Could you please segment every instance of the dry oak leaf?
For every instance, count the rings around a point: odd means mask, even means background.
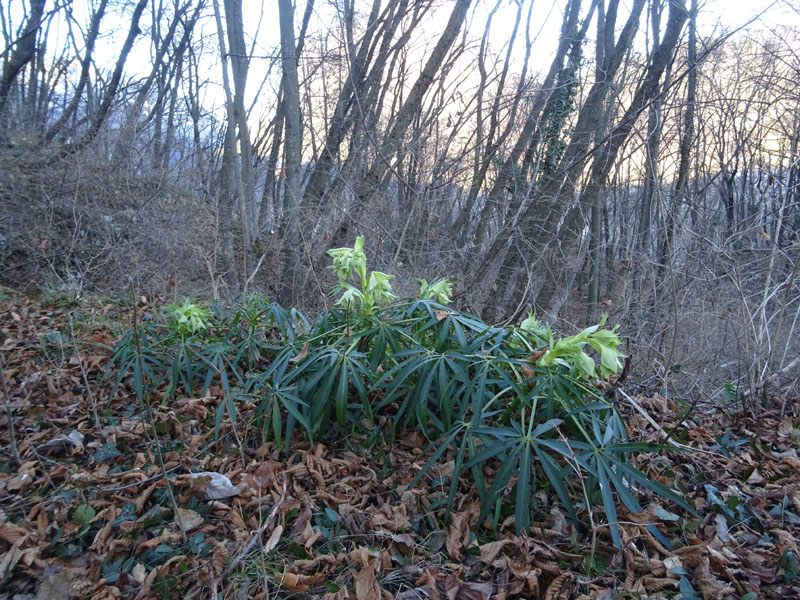
[[[116,600],[121,597],[121,593],[119,589],[115,586],[104,585],[90,597],[90,600]],[[141,598],[140,597],[141,594],[136,597]],[[143,598],[147,596],[142,596]]]
[[[381,558],[364,547],[358,547],[350,552],[350,559],[360,565],[360,569],[355,575],[355,587],[357,600],[381,600],[382,596],[382,591],[376,577],[376,573],[380,568]]]
[[[11,523],[8,522],[0,524],[0,539],[6,542],[10,545],[13,545],[28,535],[28,531],[21,527]]]
[[[141,493],[137,498],[134,504],[134,514],[140,515],[143,510],[145,505],[148,501],[159,485],[160,482],[156,482],[144,489]]]
[[[489,600],[495,592],[494,586],[489,583],[477,583],[461,581],[455,571],[446,576],[426,569],[422,577],[414,585],[424,584],[423,592],[427,592],[427,596],[433,600]]]
[[[480,553],[480,561],[487,565],[492,563],[501,551],[511,540],[504,539],[506,540],[501,540],[484,544],[479,547]]]
[[[434,314],[438,322],[439,321],[440,322],[446,319],[451,315],[450,311],[438,309],[434,309]]]
[[[405,505],[393,506],[385,504],[380,510],[371,516],[370,521],[372,527],[379,530],[384,529],[394,532],[401,532],[410,530],[413,526],[405,514]]]
[[[527,590],[526,597],[534,597],[538,598],[540,593],[539,578],[541,576],[542,570],[523,563],[519,563],[509,560],[507,563],[509,571],[513,577],[512,583],[515,588],[520,585],[521,589],[516,593],[520,593],[524,590]]]
[[[224,545],[220,542],[216,543],[212,553],[211,562],[213,569],[216,574],[222,574],[227,566],[230,556],[228,551]]]
[[[17,472],[17,474],[6,482],[6,488],[10,491],[22,491],[34,482],[37,462],[24,462]]]
[[[277,480],[276,476],[276,472],[280,469],[281,465],[275,461],[271,460],[267,460],[259,465],[251,474],[247,476],[247,482],[253,489],[262,491],[262,493],[272,488]]]
[[[289,364],[294,364],[298,363],[304,359],[308,355],[309,347],[309,343],[310,342],[306,341],[300,352],[295,356],[289,360]]]
[[[264,546],[263,551],[265,553],[271,552],[277,546],[280,541],[281,537],[283,533],[283,525],[278,525],[273,531],[270,537]]]
[[[468,520],[466,515],[462,513],[454,513],[451,517],[451,521],[448,527],[447,533],[446,548],[448,553],[453,560],[460,561],[463,559],[463,550],[469,542],[470,533]]]
[[[157,576],[161,571],[155,567],[149,572],[140,588],[140,589],[134,600],[144,600],[150,596],[150,591],[155,580]]]
[[[309,576],[287,572],[277,577],[277,581],[291,592],[296,593],[307,591],[310,587],[323,584],[327,578],[326,574],[322,572]]]
[[[114,519],[112,516],[97,533],[90,548],[95,551],[102,551],[104,545],[111,535],[112,533],[112,524]]]
[[[545,593],[544,600],[568,600],[570,593],[569,587],[573,577],[571,573],[563,573],[551,582]]]
[[[302,543],[307,553],[312,554],[313,545],[320,539],[323,537],[323,533],[321,529],[314,530],[310,522],[307,522],[302,535],[297,540]]]
[[[0,559],[0,585],[10,576],[17,564],[21,563],[29,567],[38,554],[38,548],[33,548],[23,549],[22,545],[25,541],[25,537],[11,547]]]
[[[292,572],[304,574],[311,574],[320,571],[328,571],[341,569],[350,559],[345,553],[334,554],[330,553],[320,555],[312,559],[299,559],[293,562],[289,567]]]
[[[652,594],[657,591],[666,588],[671,588],[678,589],[680,584],[679,580],[667,577],[665,578],[646,575],[639,579],[639,581],[634,585],[634,589],[638,589],[645,593]]]
[[[178,507],[177,510],[176,521],[180,527],[181,523],[186,533],[200,527],[204,524],[204,520],[202,516],[195,511]]]
[[[181,537],[178,531],[157,536],[151,539],[138,544],[137,548],[137,552],[143,550],[151,550],[162,544],[173,542],[179,540]]]
[[[295,538],[300,537],[305,530],[306,526],[310,521],[313,513],[310,506],[306,506],[298,516],[290,531],[291,536]]]

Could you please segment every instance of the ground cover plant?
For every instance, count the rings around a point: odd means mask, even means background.
[[[655,450],[659,447],[627,440],[625,427],[611,401],[595,388],[599,378],[616,376],[622,368],[619,336],[601,322],[575,335],[556,340],[551,329],[531,315],[517,327],[495,327],[447,307],[452,285],[446,278],[430,285],[422,279],[419,298],[396,301],[388,274],[368,270],[362,236],[352,248],[331,249],[339,299],[313,322],[297,311],[289,311],[259,295],[247,295],[238,306],[205,310],[188,301],[167,307],[162,322],[136,323],[116,347],[108,371],[118,385],[130,374],[140,403],[148,402],[156,390],[168,404],[179,388],[185,395],[205,395],[214,381],[225,391],[215,415],[216,436],[225,416],[236,423],[238,399],[248,398],[257,403],[262,442],[272,440],[289,450],[297,427],[310,445],[333,430],[345,437],[360,429],[392,439],[398,430],[414,429],[436,449],[410,485],[416,485],[438,460],[454,458],[453,471],[448,480],[443,519],[447,523],[460,482],[469,478],[481,496],[480,520],[496,525],[507,506],[505,490],[514,487],[513,512],[516,534],[529,530],[535,490],[543,488],[559,499],[571,522],[580,524],[579,505],[591,516],[594,504],[602,505],[614,544],[621,545],[616,506],[620,501],[633,513],[643,510],[634,492],[634,483],[691,512],[692,508],[682,497],[629,464],[627,454]],[[481,468],[489,459],[502,465],[488,482]],[[593,349],[600,357],[599,368],[585,350]],[[375,424],[376,417],[385,419],[383,427]]]
[[[795,421],[791,414],[765,414],[757,421],[688,411],[679,399],[631,397],[617,379],[624,360],[617,331],[603,322],[561,338],[532,314],[516,326],[498,327],[450,307],[451,281],[421,281],[417,298],[397,299],[388,274],[368,271],[362,238],[354,246],[329,251],[337,282],[330,307],[313,318],[254,293],[231,305],[141,299],[42,306],[9,291],[3,297],[3,387],[6,413],[14,427],[3,426],[0,523],[2,597],[206,597],[506,598],[753,598],[791,595],[797,571],[796,529],[800,523]]]

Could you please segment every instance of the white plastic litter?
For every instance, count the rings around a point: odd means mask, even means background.
[[[213,472],[201,472],[190,474],[193,479],[203,477],[211,478],[205,490],[205,498],[208,500],[219,500],[235,496],[239,494],[238,488],[225,476],[219,473]]]

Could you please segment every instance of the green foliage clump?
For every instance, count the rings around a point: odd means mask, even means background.
[[[208,311],[191,302],[189,299],[185,299],[182,305],[176,304],[170,305],[167,309],[170,315],[169,327],[171,332],[178,337],[184,338],[198,333],[207,328],[208,316]]]
[[[471,481],[482,497],[481,523],[486,519],[495,527],[511,510],[518,531],[530,529],[534,492],[543,487],[555,495],[576,524],[601,505],[614,542],[619,544],[617,509],[619,502],[632,512],[642,511],[637,495],[646,490],[692,510],[681,497],[633,466],[628,457],[658,448],[628,440],[625,425],[610,400],[597,391],[597,378],[611,376],[621,369],[620,341],[615,329],[605,329],[605,319],[573,336],[559,338],[531,313],[518,327],[495,327],[474,316],[448,308],[454,288],[447,278],[431,284],[421,279],[418,298],[397,300],[392,292],[389,274],[368,271],[363,236],[353,246],[329,251],[337,277],[338,301],[312,321],[296,310],[287,310],[259,295],[246,296],[230,309],[215,304],[204,310],[189,302],[166,310],[166,326],[153,321],[136,325],[117,345],[110,370],[120,383],[129,373],[141,398],[161,389],[166,400],[181,388],[185,394],[206,393],[214,380],[219,382],[224,393],[216,415],[217,432],[226,412],[235,423],[237,402],[243,399],[257,402],[257,415],[263,436],[287,447],[298,432],[311,442],[333,431],[343,435],[372,428],[380,415],[387,424],[380,434],[391,437],[399,429],[417,428],[431,443],[432,455],[410,485],[417,485],[440,460],[453,460],[453,470],[439,504],[446,520],[460,486]]]
[[[390,280],[394,277],[378,271],[372,271],[367,277],[366,264],[366,256],[363,250],[364,237],[360,236],[356,240],[353,248],[341,248],[329,250],[328,253],[333,259],[332,269],[336,272],[338,279],[338,284],[334,292],[343,294],[336,304],[348,308],[361,308],[366,315],[371,314],[374,306],[390,303],[395,297],[392,291]],[[360,289],[347,280],[354,280],[360,285]]]

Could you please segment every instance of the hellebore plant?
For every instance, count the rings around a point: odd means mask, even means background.
[[[389,274],[368,270],[363,237],[358,237],[352,247],[329,250],[338,281],[336,305],[311,321],[294,309],[285,309],[258,296],[246,296],[230,310],[213,304],[207,311],[188,301],[167,307],[162,325],[153,320],[136,326],[116,345],[109,369],[116,381],[110,399],[129,373],[139,398],[146,400],[157,390],[166,403],[178,393],[204,395],[216,380],[224,392],[213,423],[218,436],[226,413],[235,424],[239,398],[258,403],[255,415],[264,436],[289,450],[297,427],[310,442],[320,439],[334,425],[340,435],[394,436],[397,429],[414,429],[430,441],[431,454],[408,487],[435,473],[434,464],[448,461],[452,466],[431,504],[431,515],[440,512],[446,521],[464,480],[471,480],[480,496],[481,512],[477,521],[498,529],[512,513],[516,531],[531,530],[540,489],[558,500],[575,526],[606,524],[613,542],[621,547],[619,506],[634,514],[643,511],[640,501],[660,497],[693,513],[693,508],[682,496],[635,466],[630,458],[665,447],[628,439],[627,426],[611,400],[598,391],[597,380],[621,371],[620,340],[615,328],[604,329],[606,319],[574,335],[560,339],[532,312],[516,327],[493,327],[474,315],[449,308],[454,286],[447,278],[431,283],[421,278],[418,297],[395,300]],[[657,527],[647,526],[663,545],[670,542]]]
[[[170,330],[181,338],[184,339],[206,329],[209,318],[209,314],[207,310],[201,308],[187,298],[182,305],[174,304],[168,307],[170,318]]]
[[[352,249],[347,247],[329,250],[328,254],[334,259],[331,268],[337,273],[338,283],[334,291],[343,293],[336,304],[348,308],[360,307],[365,315],[371,315],[374,307],[390,303],[395,297],[392,291],[390,280],[394,277],[378,271],[372,271],[367,277],[366,262],[366,256],[363,250],[364,236],[358,236]],[[352,279],[359,283],[361,290],[347,280]]]
[[[430,284],[424,279],[416,279],[420,284],[420,290],[419,295],[420,299],[432,299],[441,304],[446,305],[450,303],[452,299],[452,282],[446,277],[435,283]]]

